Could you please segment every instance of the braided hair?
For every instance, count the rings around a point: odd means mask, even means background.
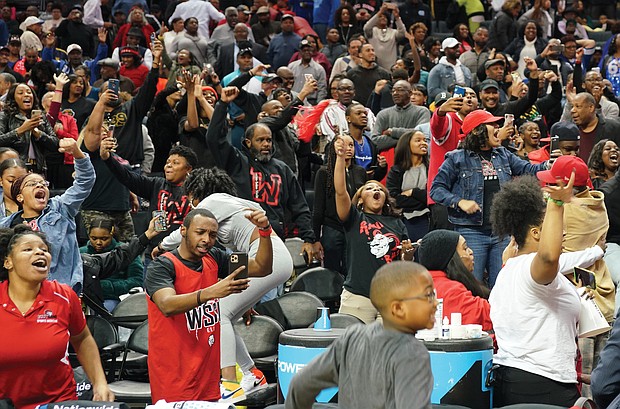
[[[234,182],[226,172],[218,168],[200,168],[192,170],[186,179],[183,186],[187,195],[191,195],[193,199],[203,200],[210,195],[216,193],[226,193],[237,197],[237,190]]]

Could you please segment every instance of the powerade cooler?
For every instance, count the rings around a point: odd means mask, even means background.
[[[492,339],[486,334],[482,338],[472,339],[440,339],[424,342],[430,354],[431,369],[434,377],[434,385],[431,400],[431,404],[447,404],[460,405],[472,408],[492,408],[492,387],[487,386],[487,378],[492,366],[493,346]]]
[[[335,339],[339,338],[346,330],[334,328],[328,331],[317,331],[311,328],[304,328],[302,329],[294,329],[285,331],[280,334],[278,350],[278,383],[283,397],[287,396],[290,383],[293,377],[298,371],[302,371],[305,366],[313,359],[325,351]],[[315,400],[321,403],[328,403],[336,394],[338,390],[336,387],[322,390]]]

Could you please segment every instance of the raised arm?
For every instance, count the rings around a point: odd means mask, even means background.
[[[102,127],[107,104],[112,102],[118,100],[118,95],[109,89],[102,93],[95,106],[83,131],[83,141],[87,150],[91,152],[97,151],[99,148],[102,136]]]
[[[570,201],[573,195],[572,191],[575,175],[574,170],[567,185],[558,179],[558,186],[544,188],[550,198],[547,203],[546,212],[541,230],[538,250],[531,264],[530,273],[534,281],[539,284],[544,285],[550,284],[554,280],[558,274],[559,266],[559,259],[562,252],[562,244],[564,231],[563,216],[563,203]]]
[[[226,119],[228,104],[233,101],[240,92],[236,87],[225,87],[222,91],[221,99],[216,103],[212,119],[208,128],[206,136],[208,147],[213,152],[218,152],[218,155],[214,155],[215,161],[217,166],[225,170],[237,166],[239,161],[238,156],[238,152],[227,139],[227,134],[228,128],[226,124]]]
[[[344,141],[340,138],[335,138],[334,140],[335,148],[337,156],[334,171],[334,185],[336,196],[336,208],[339,219],[343,222],[347,221],[349,217],[351,209],[351,199],[346,187],[346,175],[345,152]]]
[[[248,213],[245,217],[253,224],[255,225],[259,232],[259,247],[255,258],[249,259],[248,266],[248,272],[250,277],[263,277],[268,275],[272,272],[273,258],[273,252],[271,239],[272,229],[270,225],[269,220],[265,212],[261,209],[248,209]]]

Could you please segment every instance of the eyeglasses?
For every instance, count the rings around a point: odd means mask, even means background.
[[[431,304],[435,301],[436,297],[436,296],[435,292],[429,292],[427,293],[422,295],[400,299],[399,301],[420,300],[426,299],[429,304]]]
[[[28,188],[32,187],[32,188],[36,187],[40,185],[43,187],[49,187],[49,182],[45,180],[37,180],[35,181],[29,181],[23,184],[22,186],[22,190],[28,187]]]

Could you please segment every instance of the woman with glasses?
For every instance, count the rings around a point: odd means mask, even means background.
[[[41,174],[35,173],[26,174],[15,179],[11,187],[11,194],[18,206],[19,211],[6,218],[0,220],[0,227],[13,227],[20,224],[27,224],[35,231],[40,231],[46,234],[49,240],[50,250],[52,257],[48,278],[70,286],[77,292],[81,292],[83,277],[83,272],[76,232],[75,218],[83,201],[87,198],[95,181],[95,172],[90,160],[80,149],[74,139],[66,138],[59,141],[59,151],[70,154],[74,157],[75,177],[74,184],[61,195],[49,199],[49,183]]]
[[[493,325],[490,318],[490,306],[488,299],[490,291],[473,276],[474,258],[473,252],[468,246],[465,238],[458,233],[453,231],[440,229],[432,231],[423,237],[417,254],[420,264],[427,268],[432,276],[438,298],[443,299],[443,315],[449,317],[454,312],[462,313],[462,324],[480,324],[484,331],[493,331]]]

